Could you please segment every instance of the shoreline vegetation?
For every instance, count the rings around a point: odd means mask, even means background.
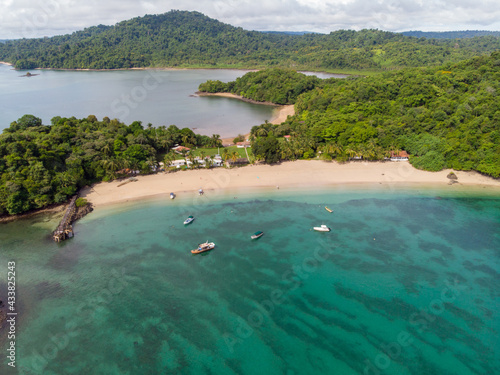
[[[246,102],[254,104],[268,105],[271,106],[280,107],[281,105],[268,101],[259,101],[243,97],[243,96],[228,92],[218,92],[214,93],[199,91],[198,91],[194,93],[198,96],[214,96],[230,98],[237,99]]]
[[[458,178],[457,183],[451,183],[447,176],[452,170],[448,169],[437,172],[422,171],[413,167],[407,162],[355,162],[341,163],[318,160],[287,161],[277,165],[259,164],[230,169],[203,169],[139,176],[134,183],[119,186],[121,181],[101,182],[81,190],[80,196],[86,199],[96,208],[132,201],[163,196],[167,199],[170,192],[174,192],[178,197],[189,196],[195,197],[200,186],[207,193],[232,193],[254,189],[263,191],[267,189],[297,189],[338,187],[347,186],[366,188],[381,187],[391,189],[412,186],[420,188],[431,187],[454,190],[479,188],[500,193],[500,181],[476,172],[454,171]]]

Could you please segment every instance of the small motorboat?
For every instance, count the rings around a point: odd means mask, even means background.
[[[200,188],[198,192],[200,196],[204,194],[204,192],[202,188]]]
[[[332,213],[333,211],[334,210],[329,209],[326,205],[325,208],[328,212]]]
[[[258,231],[254,233],[251,237],[252,240],[255,239],[262,237],[264,234],[264,232],[260,231]]]
[[[193,222],[195,218],[193,216],[189,216],[184,222],[184,225],[187,225]]]
[[[191,250],[191,253],[196,254],[202,253],[213,249],[215,247],[215,243],[214,242],[210,242],[210,244],[207,240],[207,242],[200,244],[199,244],[197,249]]]
[[[323,224],[319,227],[316,227],[312,228],[316,231],[327,232],[331,231],[329,230],[331,229],[327,226]]]
[[[174,199],[175,197],[175,195],[172,191],[170,194],[170,199]]]

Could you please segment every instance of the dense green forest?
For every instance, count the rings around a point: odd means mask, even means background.
[[[435,171],[448,167],[457,170],[474,170],[498,178],[500,174],[500,52],[436,68],[409,69],[380,74],[375,77],[351,79],[331,79],[300,95],[295,104],[297,114],[280,125],[264,124],[252,128],[251,136],[254,155],[270,163],[279,161],[313,157],[320,151],[323,158],[344,161],[357,156],[367,160],[380,160],[388,156],[391,150],[406,150],[410,155],[410,162],[417,168]],[[284,140],[283,135],[292,135],[288,140]]]
[[[225,83],[218,80],[214,81],[210,80],[199,85],[199,91],[211,93],[224,92],[228,92],[243,96],[245,98],[254,100],[260,102],[270,102],[283,105],[288,104],[294,104],[300,94],[313,89],[323,81],[315,76],[307,76],[290,69],[274,68],[260,71],[248,73],[232,82]]]
[[[292,35],[281,33],[265,33],[246,30],[222,23],[197,12],[173,11],[160,15],[148,15],[121,22],[113,26],[95,26],[72,34],[47,38],[15,40],[0,44],[0,60],[10,62],[20,69],[47,68],[74,68],[107,69],[142,67],[173,67],[177,66],[258,68],[278,66],[296,69],[329,70],[387,70],[405,67],[419,67],[454,62],[500,49],[500,38],[491,36],[450,40],[446,39],[431,39],[408,37],[401,34],[374,30],[341,30],[325,34]]]
[[[174,125],[155,128],[149,124],[145,129],[140,122],[135,122],[128,126],[118,121],[105,118],[100,122],[93,114],[84,119],[54,117],[51,125],[43,125],[40,119],[32,115],[26,115],[10,125],[0,136],[0,214],[17,214],[33,209],[41,208],[53,203],[64,202],[82,187],[93,182],[110,180],[124,174],[120,170],[127,168],[150,174],[157,166],[160,158],[167,162],[176,158],[169,150],[176,143],[191,146],[217,147],[221,142],[218,134],[211,137],[194,134],[189,128],[179,129]]]

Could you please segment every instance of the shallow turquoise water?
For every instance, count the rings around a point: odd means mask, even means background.
[[[500,198],[475,196],[435,197],[432,192],[324,191],[287,193],[282,191],[217,200],[204,199],[141,202],[125,207],[102,209],[76,224],[76,237],[58,246],[47,237],[57,218],[46,217],[0,226],[0,265],[6,270],[7,261],[16,260],[18,303],[17,372],[12,372],[2,359],[2,374],[438,374],[493,374],[498,368],[500,269]],[[205,240],[216,242],[216,249],[204,255],[192,256],[189,251]],[[312,227],[325,223],[333,229],[330,233],[313,232]],[[187,228],[181,223],[191,213],[197,219]],[[253,242],[249,236],[259,229],[266,235]],[[332,215],[324,210],[325,204],[335,210]],[[6,290],[2,274],[1,297]],[[2,330],[2,348],[8,347]]]

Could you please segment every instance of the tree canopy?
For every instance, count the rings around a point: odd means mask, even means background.
[[[223,23],[197,12],[171,11],[164,14],[143,16],[120,22],[113,26],[95,26],[71,34],[46,38],[13,40],[0,43],[0,60],[12,63],[19,69],[48,68],[82,69],[113,69],[139,67],[164,67],[187,66],[257,68],[280,66],[296,69],[329,70],[339,69],[372,70],[389,70],[404,67],[415,67],[441,64],[460,60],[500,49],[500,38],[492,35],[459,39],[431,39],[411,37],[401,34],[375,30],[340,30],[325,34],[308,34],[264,33],[246,30]]]
[[[500,177],[500,51],[488,55],[436,68],[407,69],[366,78],[346,79],[332,79],[300,95],[295,104],[297,115],[280,125],[264,124],[253,128],[251,133],[254,144],[263,145],[263,138],[280,138],[281,142],[275,152],[281,160],[309,157],[320,150],[324,157],[343,161],[356,156],[369,160],[379,160],[389,156],[389,151],[406,150],[410,155],[410,161],[415,167],[433,171],[449,168],[460,170],[475,170],[494,177]],[[267,153],[261,153],[264,160],[272,160]],[[283,139],[283,135],[289,135],[288,140]]]
[[[195,134],[189,128],[179,129],[174,125],[155,128],[149,124],[146,128],[139,122],[134,122],[128,126],[115,119],[111,120],[106,117],[100,122],[93,114],[84,119],[54,117],[51,125],[43,125],[40,119],[31,115],[26,115],[10,125],[0,136],[0,214],[17,214],[33,209],[41,208],[53,203],[60,203],[65,201],[82,187],[93,182],[110,180],[124,174],[123,169],[135,170],[144,173],[151,173],[158,164],[160,155],[169,152],[172,146],[178,143],[189,147],[202,146],[220,142],[218,135],[211,137]]]
[[[294,104],[299,95],[316,87],[322,80],[314,76],[308,76],[290,69],[274,68],[260,71],[248,73],[234,81],[226,83],[219,81],[208,81],[199,85],[199,90],[202,92],[216,93],[217,92],[228,92],[236,94],[246,98],[261,102],[271,102],[277,104]]]

